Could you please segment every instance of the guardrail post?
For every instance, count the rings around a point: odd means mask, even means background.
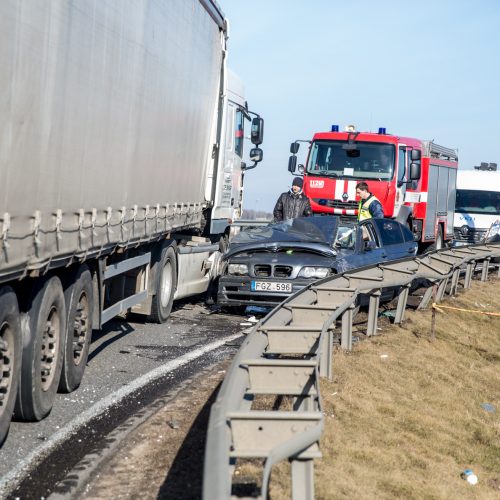
[[[396,312],[394,322],[396,324],[401,324],[403,320],[409,293],[410,285],[402,286],[399,293]]]
[[[295,459],[291,461],[292,487],[292,500],[314,500],[314,475],[313,460],[310,459],[306,460]]]
[[[435,302],[439,302],[443,300],[447,284],[448,284],[448,278],[442,279],[437,290],[435,301]]]
[[[466,273],[464,283],[464,289],[469,289],[471,286],[471,282],[473,274],[474,269],[476,264],[476,260],[471,260],[473,261],[468,262],[466,268]]]
[[[377,327],[378,313],[381,291],[378,289],[370,293],[367,330],[367,336],[372,336],[377,334]]]
[[[314,411],[314,401],[312,396],[307,394],[299,396],[293,398],[293,411]]]
[[[417,310],[421,310],[426,309],[429,303],[433,293],[433,286],[429,286],[426,290],[417,308]]]
[[[341,348],[345,350],[352,350],[352,327],[353,313],[354,305],[351,305],[341,316],[342,320],[341,341]]]
[[[481,277],[481,281],[483,282],[487,281],[489,267],[490,259],[489,257],[488,257],[483,260],[482,272]]]
[[[326,377],[330,380],[332,380],[333,376],[333,330],[330,329],[323,333],[322,339],[321,352],[321,360],[319,368],[319,373],[321,377]]]
[[[452,296],[456,295],[458,287],[459,278],[460,274],[460,269],[456,268],[453,273],[452,277],[450,290],[449,292],[450,296]]]

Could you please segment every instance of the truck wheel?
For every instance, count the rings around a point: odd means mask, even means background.
[[[65,330],[66,315],[64,295],[62,286],[58,277],[53,276],[37,283],[32,292],[27,305],[27,321],[23,323],[25,344],[23,351],[21,373],[21,379],[15,409],[15,415],[23,420],[30,421],[39,421],[50,413],[58,386],[61,373]]]
[[[155,293],[152,299],[152,305],[151,314],[148,319],[153,322],[163,324],[168,318],[172,309],[173,299],[177,284],[177,269],[176,258],[174,248],[170,245],[163,248],[160,255],[160,258],[156,266],[156,272],[154,277],[155,281]]]
[[[82,265],[71,277],[69,283],[64,292],[67,313],[66,318],[66,334],[62,370],[59,385],[59,390],[66,393],[73,392],[80,384],[85,370],[92,333],[92,315],[93,293],[92,275],[87,265]]]
[[[18,304],[16,296],[13,290],[9,286],[0,288],[0,446],[4,441],[8,433],[17,393],[20,374],[22,350],[22,343],[20,321]]]

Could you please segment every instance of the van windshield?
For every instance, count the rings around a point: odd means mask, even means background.
[[[470,213],[494,215],[500,214],[500,192],[486,191],[477,190],[457,189],[456,206],[455,211],[459,213]]]
[[[393,177],[395,161],[395,147],[390,144],[359,142],[353,143],[353,149],[343,149],[347,145],[347,141],[316,141],[312,144],[307,166],[307,174],[327,177],[344,178],[354,177],[359,180],[366,179],[389,180]]]

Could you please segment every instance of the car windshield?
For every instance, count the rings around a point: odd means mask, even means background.
[[[467,213],[486,214],[491,215],[500,214],[500,192],[462,189],[457,189],[456,206],[455,211],[459,213]]]
[[[344,149],[349,144],[344,141],[323,141],[314,141],[311,147],[306,170],[308,175],[318,175],[326,177],[366,179],[389,180],[393,177],[394,169],[395,147],[389,144],[362,142],[356,142],[352,145],[352,149]]]
[[[331,246],[335,240],[338,224],[338,217],[334,216],[314,216],[310,217],[301,217],[270,224],[267,226],[248,229],[241,232],[233,238],[232,244],[243,244],[255,242],[294,242],[294,241],[319,243]]]

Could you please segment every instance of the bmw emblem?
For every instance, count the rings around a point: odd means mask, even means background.
[[[348,193],[346,192],[345,191],[342,195],[342,199],[345,203],[348,199]]]

